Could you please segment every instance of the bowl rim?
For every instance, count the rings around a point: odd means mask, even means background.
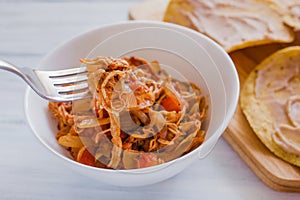
[[[223,54],[231,68],[234,80],[236,82],[234,90],[235,97],[233,102],[226,102],[231,105],[231,109],[226,109],[226,114],[222,123],[215,132],[209,139],[205,141],[207,143],[213,140],[216,136],[216,141],[220,137],[226,128],[234,114],[235,110],[237,106],[239,95],[239,90],[240,86],[237,72],[234,67],[234,65],[228,54],[227,54],[223,48],[214,41],[208,37],[200,33],[188,28],[174,24],[163,22],[152,21],[138,20],[135,21],[124,21],[103,25],[80,33],[72,37],[61,43],[43,57],[40,62],[41,63],[50,58],[55,52],[73,41],[85,36],[90,33],[99,31],[104,30],[108,28],[114,28],[126,25],[135,24],[138,26],[129,28],[128,30],[149,25],[155,27],[176,28],[176,31],[182,30],[182,33],[186,33],[197,34],[197,37],[200,37],[205,40],[213,46],[218,52]],[[27,87],[25,94],[24,102],[25,114],[27,123],[37,139],[49,150],[57,156],[63,159],[68,163],[72,163],[77,166],[83,167],[90,170],[102,171],[107,173],[124,173],[137,174],[150,173],[161,169],[170,166],[179,161],[184,160],[200,152],[203,145],[201,145],[192,151],[180,157],[162,164],[157,165],[149,167],[137,169],[107,169],[94,167],[79,163],[60,153],[55,150],[51,147],[39,136],[34,129],[34,126],[29,119],[28,112],[29,114],[28,106],[29,102],[28,102],[31,91],[30,87]],[[215,144],[210,147],[211,150]],[[209,150],[207,154],[211,151]]]

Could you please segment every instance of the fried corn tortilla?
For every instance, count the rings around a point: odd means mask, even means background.
[[[300,46],[293,46],[282,49],[276,52],[264,60],[250,73],[245,82],[240,97],[241,108],[247,119],[250,125],[258,137],[265,145],[273,153],[284,160],[297,166],[300,166]]]
[[[283,23],[282,15],[278,11],[280,9],[276,3],[270,0],[241,0],[239,1],[233,0],[171,0],[164,15],[164,21],[174,23],[188,27],[205,34],[217,42],[228,52],[252,46],[277,42],[286,43],[293,41],[294,37],[293,31]]]
[[[129,19],[141,20],[145,20],[162,21],[163,19],[164,13],[168,5],[170,0],[144,0],[135,4],[130,8],[129,13]]]
[[[292,27],[294,30],[295,31],[300,31],[300,0],[271,0],[274,1],[278,6],[278,11],[283,17],[284,22],[288,25]]]

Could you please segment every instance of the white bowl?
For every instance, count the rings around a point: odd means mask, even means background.
[[[100,55],[117,57],[127,55],[133,55],[142,57],[151,60],[155,59],[164,64],[173,67],[188,80],[194,82],[202,88],[204,93],[208,98],[209,107],[208,118],[205,126],[207,130],[206,140],[203,144],[193,151],[181,157],[166,163],[148,168],[128,170],[115,170],[96,168],[80,164],[69,157],[65,149],[58,144],[55,138],[56,130],[56,123],[50,116],[48,112],[47,101],[42,99],[34,93],[31,89],[27,89],[25,100],[25,109],[27,120],[33,132],[37,137],[49,150],[57,155],[71,167],[86,175],[103,182],[115,185],[124,186],[138,186],[152,184],[166,179],[175,175],[199,158],[204,158],[211,150],[229,123],[233,115],[237,104],[239,93],[239,83],[237,73],[233,64],[227,53],[218,45],[213,41],[205,36],[192,30],[176,25],[160,22],[138,21],[126,21],[92,30],[75,37],[60,46],[46,56],[41,62],[39,66],[40,69],[58,69],[69,67],[80,66],[79,59],[89,56],[91,57]]]

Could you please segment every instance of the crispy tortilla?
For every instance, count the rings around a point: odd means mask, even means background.
[[[292,27],[294,30],[295,31],[300,31],[300,0],[271,0],[273,1],[277,4],[279,9],[278,11],[283,17],[284,22],[288,25]]]
[[[262,141],[269,150],[282,159],[297,166],[300,166],[300,156],[299,151],[300,147],[299,140],[288,136],[284,140],[290,140],[289,143],[293,143],[294,147],[298,148],[298,151],[286,145],[282,145],[278,139],[282,139],[277,135],[278,130],[276,127],[282,124],[275,121],[279,118],[289,125],[281,126],[286,129],[287,126],[291,127],[290,129],[296,130],[294,136],[300,137],[300,125],[291,123],[286,116],[274,115],[274,109],[277,113],[285,115],[284,112],[276,110],[278,107],[270,107],[272,101],[274,96],[279,99],[282,98],[284,107],[287,103],[283,101],[287,98],[293,99],[299,95],[300,73],[300,46],[293,46],[278,51],[273,54],[264,60],[250,73],[245,82],[241,92],[240,100],[241,108],[253,130],[261,141]],[[288,87],[292,84],[296,91],[293,93],[286,93],[283,88],[278,89],[276,83],[280,84],[281,76],[289,76],[284,69],[292,69],[294,78],[292,83],[288,81]],[[270,75],[272,73],[273,77],[269,76],[264,77],[261,79],[268,79],[268,84],[272,83],[272,86],[264,87],[263,90],[256,90],[262,82],[259,78],[261,75],[262,71],[266,72]],[[272,93],[272,97],[268,92],[277,91]],[[291,94],[293,97],[287,96],[287,94]],[[300,110],[296,110],[298,115]],[[297,69],[293,71],[294,66]]]
[[[278,12],[279,8],[278,5],[270,0],[242,0],[240,1],[232,0],[171,0],[165,12],[164,21],[174,23],[188,27],[207,35],[218,43],[228,52],[252,46],[277,42],[286,43],[293,41],[294,37],[293,31],[283,23],[282,15]]]

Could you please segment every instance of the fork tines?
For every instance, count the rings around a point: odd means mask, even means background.
[[[50,79],[52,80],[53,86],[57,88],[57,92],[60,94],[72,94],[84,92],[88,89],[87,77],[87,73],[85,68],[81,67],[83,68],[75,68],[63,70],[56,71],[52,71],[52,72],[48,74]]]
[[[51,84],[51,88],[48,87],[46,90],[54,95],[58,95],[62,98],[66,100],[74,100],[84,98],[82,97],[86,95],[89,93],[87,80],[88,78],[87,74],[86,69],[85,67],[81,67],[79,68],[74,68],[62,70],[52,71],[36,71],[37,75],[41,78],[45,79],[46,78]]]

